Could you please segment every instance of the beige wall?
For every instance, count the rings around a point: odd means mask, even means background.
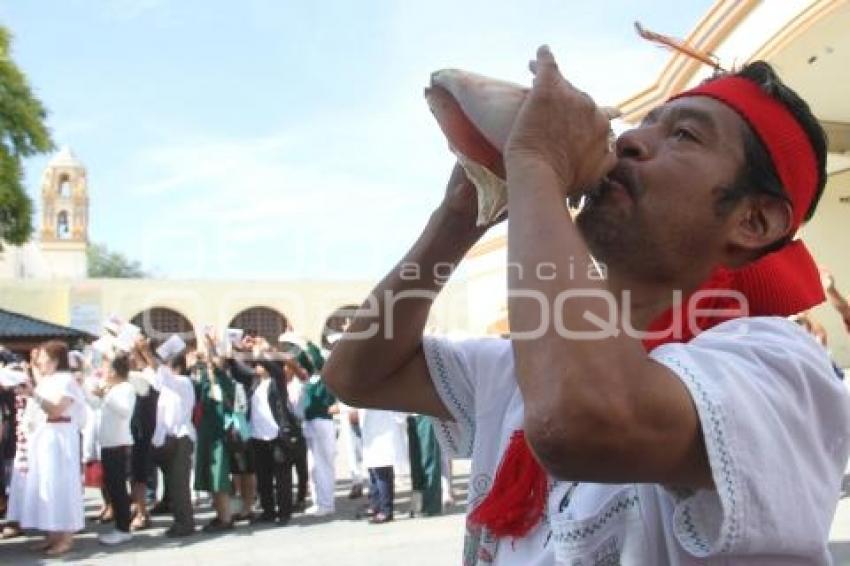
[[[833,273],[838,287],[846,296],[850,294],[850,204],[840,202],[840,196],[850,196],[850,171],[830,177],[817,211],[813,219],[802,232],[802,236],[818,263],[824,265]],[[840,318],[830,305],[826,304],[813,310],[814,318],[826,327],[828,335],[829,347],[838,363],[844,367],[850,367],[850,338]]]
[[[86,319],[96,327],[87,329],[97,333],[100,322],[113,313],[126,320],[150,307],[166,307],[181,312],[192,324],[198,334],[207,323],[222,329],[238,314],[245,309],[258,306],[268,307],[278,311],[288,318],[296,331],[314,340],[318,340],[326,318],[340,306],[361,303],[373,286],[374,282],[358,281],[329,282],[317,281],[239,281],[93,279],[78,281],[0,280],[0,307],[56,323],[66,325]],[[466,291],[463,282],[450,284],[435,305],[429,324],[443,332],[462,331],[467,329]]]
[[[0,280],[0,307],[59,324],[67,324],[67,314],[69,309],[68,298],[68,284],[60,282],[36,280],[32,280],[25,283],[19,280]]]

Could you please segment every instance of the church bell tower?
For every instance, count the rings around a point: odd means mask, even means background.
[[[85,167],[68,147],[64,147],[49,162],[43,174],[41,183],[42,211],[40,234],[40,246],[52,277],[76,279],[87,277],[87,259],[89,206],[87,176]]]

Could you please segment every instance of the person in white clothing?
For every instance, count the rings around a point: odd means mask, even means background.
[[[406,415],[398,412],[369,409],[359,409],[359,417],[363,438],[363,462],[369,473],[369,522],[373,524],[382,524],[393,520],[394,495],[395,491],[394,484],[397,473],[404,473],[409,467],[405,465],[408,455],[407,438],[404,426]]]
[[[826,182],[826,139],[810,108],[762,61],[750,63],[734,73],[722,73],[658,106],[635,128],[613,139],[607,114],[562,76],[551,52],[544,45],[533,62],[534,88],[515,97],[482,79],[471,82],[464,101],[486,125],[510,124],[502,155],[494,155],[456,104],[439,108],[447,130],[469,132],[462,161],[482,180],[481,166],[502,173],[507,193],[508,320],[511,338],[456,341],[422,335],[432,303],[446,281],[445,265],[456,265],[488,228],[476,223],[475,189],[460,165],[454,169],[445,197],[410,252],[373,292],[333,352],[322,374],[334,392],[349,404],[430,414],[445,451],[472,458],[464,565],[795,565],[832,563],[827,543],[850,445],[850,400],[824,349],[788,318],[825,300],[816,263],[795,233],[813,214]],[[514,108],[521,104],[515,119],[486,113]],[[482,108],[473,97],[480,87],[487,102]],[[574,219],[566,202],[583,205]]]
[[[124,543],[133,539],[130,530],[130,498],[127,484],[131,450],[133,443],[130,425],[136,401],[136,390],[128,380],[130,369],[129,355],[121,353],[116,355],[110,364],[105,382],[88,395],[89,404],[100,410],[99,426],[100,456],[103,467],[103,482],[113,511],[115,526],[113,530],[97,537],[102,544],[113,545]]]
[[[165,490],[169,497],[168,505],[175,520],[165,535],[171,537],[183,537],[193,534],[195,529],[191,495],[191,476],[192,456],[197,434],[191,419],[195,402],[194,386],[187,374],[186,358],[183,353],[173,355],[169,360],[161,362],[154,356],[146,339],[140,338],[136,346],[139,353],[154,372],[145,374],[151,377],[151,385],[158,393],[156,420],[152,443],[164,474]]]
[[[303,442],[297,443],[291,455],[292,465],[296,487],[296,498],[293,505],[293,512],[304,512],[306,508],[306,501],[309,479],[307,442],[303,435],[304,405],[302,401],[302,394],[304,390],[304,382],[307,377],[306,371],[293,360],[287,360],[284,364],[283,368],[289,404],[296,419],[302,426],[302,436]]]
[[[332,515],[335,511],[335,477],[336,433],[333,417],[339,411],[336,399],[326,386],[319,373],[322,368],[324,361],[317,347],[309,341],[296,358],[297,362],[309,377],[303,385],[299,403],[303,409],[304,420],[303,425],[303,434],[307,443],[310,465],[310,482],[314,505],[305,512],[316,516]]]
[[[102,471],[101,448],[99,436],[100,424],[100,408],[89,403],[85,406],[86,416],[81,438],[82,448],[82,462],[84,467],[87,486],[99,489],[101,496],[101,505],[95,517],[96,521],[102,523],[113,521],[114,515],[111,503],[100,473]],[[111,359],[111,357],[103,356],[98,367],[84,373],[81,382],[84,392],[97,389],[106,377]]]
[[[285,381],[279,362],[264,360],[253,360],[255,376],[250,392],[249,420],[251,431],[251,442],[254,453],[257,478],[257,490],[259,494],[262,511],[259,521],[268,522],[276,522],[281,525],[287,525],[293,512],[292,488],[292,448],[284,439],[284,433],[294,426],[298,427],[296,418],[289,406]],[[304,437],[299,437],[302,445]]]
[[[342,403],[338,403],[340,419],[340,434],[346,453],[351,486],[348,496],[349,499],[359,499],[363,494],[363,489],[366,478],[363,461],[363,443],[362,430],[360,424],[358,410]]]
[[[30,354],[30,363],[26,366],[28,387],[20,388],[15,392],[16,426],[15,450],[8,493],[8,505],[6,515],[6,521],[2,533],[2,539],[13,538],[21,535],[20,520],[25,505],[24,498],[25,494],[26,474],[29,467],[27,446],[30,438],[39,424],[39,417],[44,415],[36,406],[27,391],[39,380],[38,363],[40,348],[34,348]]]
[[[31,394],[32,400],[42,413],[39,424],[28,441],[28,461],[20,523],[22,529],[37,529],[47,533],[45,540],[34,547],[49,556],[58,556],[66,553],[73,547],[73,533],[84,528],[83,499],[80,471],[80,433],[85,417],[85,396],[81,388],[69,371],[67,345],[58,341],[50,341],[41,346],[37,362],[40,378],[34,390],[25,385],[23,390]]]

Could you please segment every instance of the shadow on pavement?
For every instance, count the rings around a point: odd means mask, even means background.
[[[48,559],[29,548],[42,538],[36,532],[28,532],[23,536],[7,540],[0,540],[0,563],[5,564],[27,563],[32,564],[66,561],[83,561],[87,559],[111,557],[119,558],[124,554],[132,561],[131,554],[147,550],[184,547],[204,543],[223,536],[247,537],[256,532],[288,528],[274,523],[238,523],[234,529],[224,533],[206,534],[199,529],[215,516],[207,500],[194,508],[197,533],[191,536],[175,539],[167,538],[164,533],[171,523],[171,515],[153,516],[151,528],[135,533],[132,542],[116,547],[105,547],[97,542],[97,536],[113,529],[113,523],[101,524],[87,518],[85,529],[76,534],[74,547],[72,551],[60,558]],[[311,525],[343,521],[365,522],[365,518],[358,518],[367,507],[368,496],[352,500],[347,497],[352,483],[348,480],[341,480],[336,482],[336,513],[326,516],[294,515],[288,526],[307,527]],[[396,481],[395,520],[428,520],[428,517],[410,517],[411,505],[411,492],[408,480],[402,479]],[[468,475],[456,474],[453,481],[455,503],[445,508],[444,515],[455,515],[464,513],[468,479]],[[96,491],[88,490],[86,501],[86,517],[94,516],[100,505],[100,498]]]

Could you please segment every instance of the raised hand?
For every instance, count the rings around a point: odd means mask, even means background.
[[[608,111],[599,108],[590,96],[571,85],[561,74],[554,57],[547,46],[538,48],[536,60],[530,62],[530,67],[535,76],[532,90],[521,108],[506,148],[506,168],[532,169],[542,167],[550,169],[555,174],[564,196],[572,196],[596,184],[617,163],[612,145]]]

